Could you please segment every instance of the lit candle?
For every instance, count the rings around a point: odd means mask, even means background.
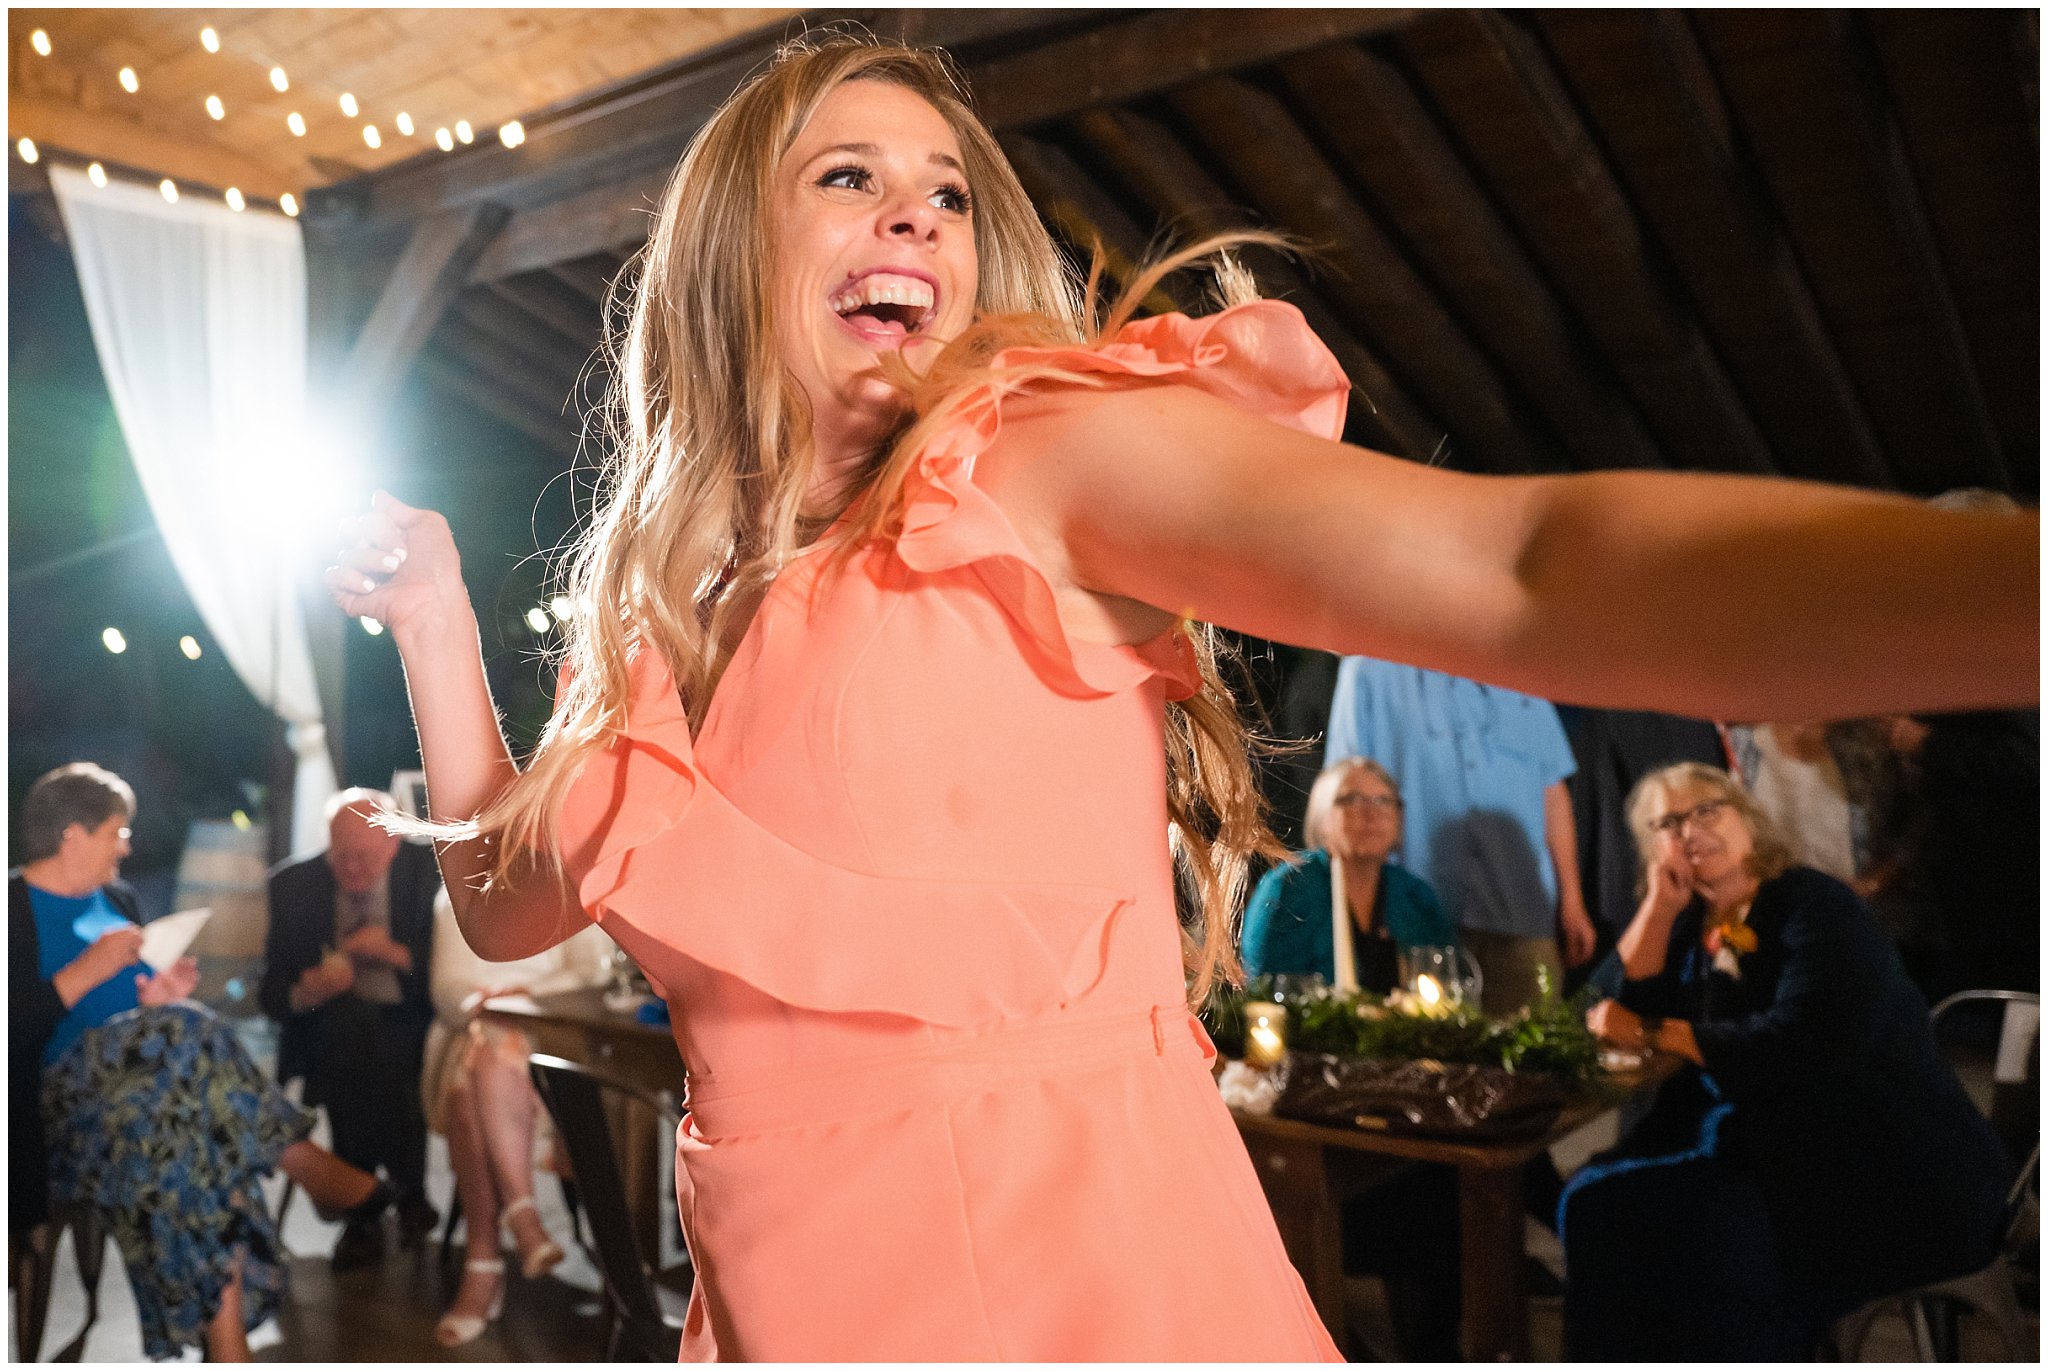
[[[1415,992],[1423,1014],[1433,1016],[1440,1012],[1443,1004],[1443,991],[1436,978],[1426,973],[1418,975],[1415,982]]]
[[[1331,881],[1332,895],[1331,908],[1335,989],[1340,993],[1355,992],[1358,988],[1344,862],[1341,857],[1333,853],[1331,859]]]
[[[1288,1011],[1282,1004],[1266,1001],[1247,1001],[1244,1006],[1246,1030],[1245,1058],[1246,1064],[1256,1068],[1269,1068],[1279,1063],[1285,1055],[1288,1020]]]

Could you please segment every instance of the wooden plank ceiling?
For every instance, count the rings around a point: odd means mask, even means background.
[[[1122,270],[1159,242],[1241,225],[1278,228],[1312,247],[1306,259],[1250,256],[1267,291],[1298,303],[1357,384],[1350,437],[1409,457],[1487,473],[1630,467],[1771,473],[1925,493],[1965,485],[2038,497],[2037,17],[2030,11],[933,11],[859,11],[872,28],[950,47],[1049,223],[1081,255],[1096,238]],[[413,158],[311,195],[306,223],[332,295],[325,324],[352,339],[361,375],[409,369],[439,397],[516,429],[561,463],[574,456],[579,416],[604,379],[595,365],[605,290],[643,241],[654,196],[691,132],[773,45],[749,35],[528,120],[528,144]],[[1170,285],[1181,305],[1200,305],[1200,281]]]
[[[270,200],[379,170],[433,148],[436,132],[466,120],[474,137],[493,138],[499,125],[702,51],[741,33],[775,25],[796,11],[785,9],[218,9],[16,9],[9,12],[9,142],[25,136],[46,147],[172,179],[240,189],[249,200]],[[138,89],[129,93],[117,80],[124,65],[136,72]],[[36,52],[30,36],[44,32],[51,51]],[[219,50],[202,47],[201,31],[212,28]],[[287,90],[273,88],[271,69],[284,71]],[[209,95],[222,102],[219,120],[206,109]],[[297,112],[306,132],[295,135],[287,119]],[[379,146],[368,145],[363,130],[376,127]],[[344,113],[342,95],[354,96],[355,114]],[[401,113],[413,126],[410,135],[397,125]]]

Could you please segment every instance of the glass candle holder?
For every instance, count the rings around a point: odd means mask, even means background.
[[[1285,1057],[1289,1017],[1286,1006],[1270,1001],[1247,1001],[1244,1006],[1245,1034],[1244,1061],[1255,1068],[1266,1069],[1278,1064]]]

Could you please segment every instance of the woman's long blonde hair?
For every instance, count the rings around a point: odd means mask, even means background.
[[[566,679],[528,768],[471,821],[438,834],[493,843],[492,881],[556,861],[554,819],[578,769],[624,725],[630,648],[659,651],[693,714],[707,697],[728,628],[800,548],[817,519],[803,507],[813,468],[808,399],[777,355],[770,212],[776,167],[827,94],[847,80],[883,81],[911,90],[937,109],[957,138],[974,198],[973,222],[979,265],[977,322],[920,372],[894,357],[883,368],[909,395],[907,426],[878,454],[843,532],[843,551],[893,530],[916,451],[1003,346],[1084,344],[1114,331],[1164,274],[1226,245],[1219,239],[1174,255],[1125,285],[1119,303],[1098,321],[1095,274],[1082,293],[994,140],[965,104],[961,85],[942,54],[836,35],[786,44],[771,65],[741,88],[696,135],[672,177],[640,265],[624,332],[608,344],[614,360],[593,516],[573,545],[564,580],[578,611],[565,632]],[[1168,801],[1177,870],[1200,919],[1184,936],[1193,1002],[1201,1003],[1217,978],[1239,979],[1233,931],[1249,854],[1285,855],[1266,824],[1235,699],[1219,675],[1220,640],[1210,626],[1188,624],[1204,678],[1199,694],[1167,709]],[[1225,258],[1219,273],[1228,302],[1252,296],[1249,279]]]

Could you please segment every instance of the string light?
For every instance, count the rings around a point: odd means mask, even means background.
[[[111,654],[118,655],[125,652],[128,644],[124,634],[116,627],[109,626],[103,630],[101,637],[104,646]]]
[[[373,124],[366,124],[362,130],[362,135],[365,142],[370,148],[375,149],[381,147],[381,135],[377,127]]]
[[[89,179],[96,188],[104,188],[108,183],[107,174],[102,164],[96,161],[90,164],[87,170]]]
[[[307,126],[300,112],[294,111],[288,115],[287,124],[294,136],[301,137],[306,136]]]
[[[395,124],[401,134],[409,137],[415,134],[415,125],[409,113],[401,112],[396,115]]]
[[[296,218],[299,213],[299,208],[294,196],[289,193],[285,193],[280,198],[280,207],[287,216]]]
[[[238,213],[244,211],[246,204],[244,197],[237,187],[229,187],[226,191],[224,197],[230,209]]]
[[[200,41],[207,52],[217,54],[220,50],[220,41],[216,31],[210,25],[201,29]]]
[[[526,612],[525,618],[528,625],[534,633],[539,634],[547,631],[550,626],[550,620],[546,610],[535,606]]]
[[[177,187],[171,179],[165,178],[160,183],[160,192],[167,203],[176,204],[179,198]]]
[[[202,648],[194,636],[188,634],[180,637],[179,644],[180,651],[187,659],[195,661],[202,656]]]
[[[572,619],[574,614],[574,604],[567,596],[557,595],[550,599],[548,609],[556,621],[565,623]]]
[[[443,127],[436,130],[435,140],[440,149],[446,152],[452,151],[454,146],[453,137],[449,129]]]
[[[286,72],[280,66],[274,66],[270,69],[269,76],[270,83],[277,92],[284,93],[290,88]]]
[[[455,126],[455,135],[460,142],[466,145],[471,144],[474,140],[474,135],[470,124],[465,120],[460,120]]]
[[[352,118],[358,116],[359,108],[356,100],[352,93],[344,92],[339,98],[339,107],[345,116]]]
[[[519,147],[525,140],[524,128],[520,121],[514,120],[501,125],[498,130],[498,135],[502,144],[509,149]]]
[[[118,73],[118,81],[128,93],[133,94],[139,92],[139,80],[133,68],[124,66]]]
[[[27,137],[22,137],[16,145],[20,156],[24,163],[35,164],[39,159],[39,153],[33,141]]]
[[[376,619],[365,616],[359,619],[364,631],[371,636],[381,635],[385,629],[382,623]]]
[[[45,57],[50,56],[52,51],[51,42],[45,30],[35,29],[30,36],[31,45],[38,54]]]
[[[223,103],[217,95],[209,95],[205,103],[207,111],[212,119],[219,121],[223,119],[225,112]]]

